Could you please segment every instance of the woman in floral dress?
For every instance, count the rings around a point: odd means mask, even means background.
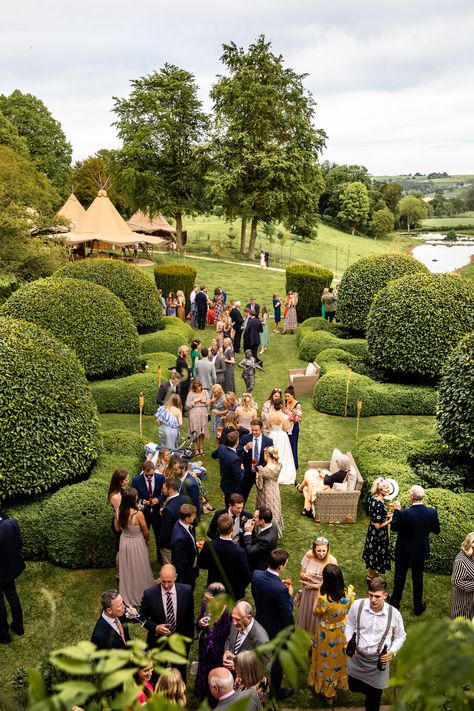
[[[367,502],[367,514],[370,518],[370,522],[366,538],[363,554],[362,556],[368,570],[367,576],[367,580],[378,576],[391,568],[388,527],[392,518],[392,513],[388,513],[386,506],[384,502],[384,497],[390,493],[390,486],[386,480],[382,478],[378,478],[374,482],[371,489],[371,495]]]

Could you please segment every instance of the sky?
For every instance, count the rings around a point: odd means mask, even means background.
[[[16,89],[40,97],[60,124],[73,147],[73,160],[80,160],[102,148],[119,147],[113,123],[113,96],[126,97],[130,92],[130,81],[160,69],[166,61],[194,73],[205,108],[210,111],[209,89],[223,68],[220,59],[224,42],[246,47],[263,33],[275,53],[282,54],[286,65],[307,76],[305,84],[317,101],[315,124],[329,135],[323,158],[338,163],[364,164],[373,175],[440,172],[474,174],[474,2],[470,0],[244,0],[181,0],[177,2],[158,0],[82,0],[76,4],[52,0],[26,0],[7,4],[3,11],[0,32],[0,93],[8,94]]]

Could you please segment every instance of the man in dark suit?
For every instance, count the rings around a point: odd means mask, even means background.
[[[154,647],[158,639],[163,636],[168,637],[175,632],[192,639],[194,635],[194,609],[192,588],[188,585],[176,583],[177,575],[174,566],[166,563],[160,570],[160,582],[144,591],[140,609],[140,617],[145,619],[144,626],[148,630],[147,643],[149,648]],[[186,679],[186,667],[178,667],[184,680]],[[191,641],[187,646],[187,654],[189,652]]]
[[[251,297],[250,301],[246,306],[250,311],[250,313],[254,315],[258,318],[260,310],[260,305],[256,303],[256,299],[255,297]]]
[[[169,563],[171,560],[171,536],[174,525],[178,521],[180,507],[185,503],[191,503],[189,497],[179,493],[180,482],[173,478],[165,479],[163,486],[163,493],[165,497],[165,501],[161,513],[161,526],[158,541],[160,551],[163,561]]]
[[[126,644],[130,639],[125,613],[125,608],[122,597],[117,590],[106,590],[101,597],[102,613],[95,626],[90,640],[100,649],[127,649]]]
[[[227,436],[227,444],[219,446],[211,455],[213,459],[218,459],[220,468],[220,487],[224,494],[225,500],[225,505],[229,506],[230,496],[233,493],[241,493],[243,473],[241,466],[241,460],[236,450],[239,438],[238,432],[232,431]]]
[[[205,286],[201,286],[200,291],[196,294],[195,301],[195,305],[197,317],[197,325],[198,329],[205,330],[208,307],[208,299]]]
[[[138,497],[144,506],[143,512],[147,526],[152,528],[154,533],[158,558],[159,556],[159,548],[158,541],[161,523],[160,508],[160,497],[162,494],[162,488],[164,480],[164,475],[160,473],[155,473],[153,462],[149,460],[144,463],[142,472],[133,478],[132,483],[132,487],[136,489],[138,493]]]
[[[227,513],[232,517],[234,523],[233,528],[233,542],[236,544],[243,544],[243,528],[246,522],[252,518],[252,514],[244,510],[244,500],[241,494],[234,493],[229,496],[229,506],[225,509],[220,509],[215,512],[208,529],[207,536],[212,540],[218,539],[219,535],[217,528],[217,521],[222,514]]]
[[[248,557],[249,565],[251,571],[260,570],[266,570],[268,566],[270,554],[278,545],[278,531],[276,527],[272,522],[273,515],[270,509],[266,507],[261,507],[255,511],[254,519],[247,522],[244,528],[244,546]]]
[[[262,362],[258,355],[258,351],[260,343],[260,334],[262,333],[263,329],[262,323],[255,313],[250,312],[249,317],[250,315],[246,328],[246,332],[248,347],[251,351],[252,355],[256,361],[256,362],[261,364]]]
[[[207,587],[215,582],[221,582],[225,587],[228,594],[235,600],[239,600],[245,596],[245,590],[250,582],[250,571],[245,551],[239,546],[234,545],[232,538],[233,524],[232,517],[228,514],[222,514],[218,521],[219,538],[205,543],[198,558],[198,568],[208,570]]]
[[[181,379],[181,375],[176,371],[172,371],[171,375],[169,380],[161,384],[158,391],[157,396],[157,405],[160,406],[164,405],[172,394],[179,394]]]
[[[243,436],[237,449],[237,453],[241,456],[244,469],[244,475],[242,483],[241,492],[246,502],[252,487],[255,483],[256,472],[255,465],[265,466],[264,452],[266,448],[273,445],[273,440],[263,434],[263,422],[259,419],[255,419],[251,421],[251,434]]]
[[[196,518],[196,510],[194,506],[190,504],[184,504],[180,507],[179,514],[179,519],[175,524],[172,531],[171,540],[171,562],[175,567],[177,575],[177,582],[190,585],[194,592],[196,578],[199,573],[197,566],[197,557],[198,553],[196,544],[194,522]]]
[[[234,668],[234,657],[239,653],[246,651],[252,651],[260,645],[267,643],[269,639],[267,632],[254,618],[252,605],[245,601],[241,601],[236,604],[231,613],[232,625],[224,647],[223,665],[227,668],[233,670]]]
[[[294,624],[293,615],[293,589],[290,580],[280,581],[280,575],[286,567],[288,559],[288,553],[282,549],[276,549],[270,553],[269,568],[264,571],[256,570],[252,575],[252,593],[256,607],[255,619],[263,626],[271,641],[282,630]],[[271,676],[272,693],[280,699],[286,699],[294,693],[294,689],[281,687],[282,677],[282,668],[280,663],[277,659],[272,665]]]
[[[20,636],[24,634],[23,617],[21,603],[16,589],[15,580],[26,567],[21,554],[21,550],[23,543],[19,522],[14,518],[10,518],[4,511],[0,511],[0,644],[6,644],[11,642],[5,601],[4,596],[8,600],[12,617],[10,629]]]
[[[195,478],[188,471],[189,462],[185,459],[178,459],[173,465],[174,477],[179,480],[179,493],[188,497],[193,505],[196,509],[196,520],[199,521],[201,513],[200,494],[199,486]]]
[[[240,353],[240,348],[242,333],[243,322],[244,320],[240,311],[241,301],[236,301],[233,305],[229,313],[230,317],[232,321],[235,334],[234,337],[234,349],[235,353]]]
[[[440,528],[437,510],[423,505],[424,491],[421,486],[415,485],[410,489],[410,497],[411,505],[406,509],[402,510],[399,502],[395,502],[391,526],[391,530],[398,533],[395,548],[395,567],[393,592],[390,598],[390,604],[398,609],[402,598],[407,572],[410,565],[412,570],[413,596],[414,611],[415,615],[420,615],[426,610],[426,604],[423,600],[423,581],[424,561],[428,559],[430,554],[429,545],[429,533],[440,534]]]

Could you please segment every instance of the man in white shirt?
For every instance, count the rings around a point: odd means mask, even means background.
[[[252,606],[247,601],[241,601],[235,605],[231,614],[232,626],[224,648],[223,665],[229,669],[234,669],[234,660],[236,655],[247,650],[253,651],[257,647],[269,641],[268,635],[265,629],[254,619]]]
[[[100,649],[126,649],[126,644],[130,638],[127,625],[125,623],[125,608],[122,597],[117,590],[106,590],[101,597],[102,613],[96,624],[92,634],[91,641]]]
[[[196,328],[197,324],[197,314],[195,301],[196,297],[196,293],[198,292],[198,287],[194,285],[194,287],[190,294],[190,302],[191,324],[192,328]]]
[[[356,652],[348,659],[347,667],[349,690],[359,692],[365,695],[365,707],[367,711],[378,711],[383,690],[388,685],[389,675],[389,664],[406,639],[403,621],[399,611],[386,602],[388,595],[388,585],[384,579],[377,577],[369,582],[369,597],[355,602],[350,609],[345,628],[345,635],[348,642],[356,634]]]

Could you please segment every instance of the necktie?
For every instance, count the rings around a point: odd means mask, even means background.
[[[257,462],[258,464],[259,460],[259,443],[257,438],[255,438],[254,441],[254,453],[253,457]]]
[[[124,642],[126,642],[123,627],[119,619],[117,618],[115,618],[115,623],[122,638]]]
[[[176,628],[176,621],[171,593],[172,592],[166,592],[166,619],[171,633],[175,632]]]
[[[152,498],[153,490],[153,488],[152,479],[147,479],[148,491],[150,499]]]
[[[240,648],[244,640],[245,636],[243,632],[239,631],[237,635],[234,647],[234,654],[237,655]]]

